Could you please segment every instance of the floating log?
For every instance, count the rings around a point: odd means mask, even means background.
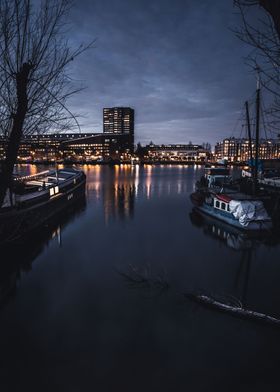
[[[200,294],[186,293],[183,295],[187,298],[197,302],[203,305],[211,308],[216,309],[222,312],[228,313],[234,316],[246,319],[250,319],[256,321],[267,323],[274,325],[280,326],[280,319],[274,317],[266,314],[247,309],[246,309],[241,306],[236,306],[227,303],[221,302],[209,296]]]

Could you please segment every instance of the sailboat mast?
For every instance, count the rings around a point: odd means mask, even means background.
[[[246,113],[247,129],[248,133],[249,145],[250,159],[252,165],[253,160],[253,156],[252,141],[251,128],[249,112],[249,108],[248,101],[245,102]]]
[[[257,187],[258,174],[259,148],[259,141],[260,121],[260,91],[259,80],[257,85],[256,100],[256,132],[255,151],[255,157],[254,176],[254,190],[256,193]]]

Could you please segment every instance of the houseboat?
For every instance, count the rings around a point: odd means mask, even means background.
[[[86,177],[83,171],[72,168],[63,168],[65,169],[45,171],[34,175],[14,178],[12,192],[7,196],[3,205],[0,210],[0,245],[22,239],[61,212],[67,206],[73,203],[85,194]]]

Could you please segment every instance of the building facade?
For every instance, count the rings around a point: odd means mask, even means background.
[[[124,161],[129,160],[130,156],[133,151],[133,146],[131,146],[131,140],[130,135],[124,134],[100,134],[96,134],[88,135],[72,139],[65,140],[61,143],[64,159],[70,160],[87,161],[103,160],[107,161],[111,159],[118,159]]]
[[[250,158],[250,149],[249,140],[245,138],[227,138],[222,141],[217,143],[215,147],[215,160],[225,159],[231,162],[247,162]],[[280,139],[261,139],[259,143],[259,159],[280,159]],[[252,146],[253,159],[255,156],[256,145],[253,141]]]
[[[103,133],[108,134],[115,134],[127,135],[130,140],[130,149],[132,153],[134,146],[134,109],[127,107],[114,107],[110,108],[103,108]]]
[[[81,134],[73,133],[67,133],[63,134],[48,134],[24,136],[22,139],[18,155],[18,162],[53,162],[62,160],[81,161],[86,162],[91,161],[117,159],[121,159],[125,160],[129,158],[131,151],[131,140],[130,135],[120,134],[88,133]],[[0,160],[5,158],[5,152],[7,143],[4,138],[0,138]]]
[[[152,143],[146,146],[147,156],[148,159],[153,161],[163,161],[161,162],[168,161],[180,162],[187,161],[203,161],[207,159],[209,155],[209,151],[205,150],[201,145],[191,144],[193,143],[185,144],[178,144],[156,145]]]
[[[104,108],[103,113],[104,124],[103,129],[103,133],[72,133],[48,134],[23,136],[18,154],[18,162],[48,162],[64,160],[79,161],[91,161],[116,159],[122,161],[129,161],[134,151],[134,110],[128,107],[117,107],[113,108]],[[7,140],[0,136],[0,160],[5,159]]]
[[[134,135],[134,109],[127,107],[114,107],[110,108],[103,108],[103,132],[113,134],[121,134]]]

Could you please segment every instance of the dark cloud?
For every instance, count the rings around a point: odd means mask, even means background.
[[[72,70],[72,76],[83,83],[88,88],[71,100],[71,109],[85,116],[81,119],[83,131],[102,131],[102,108],[106,106],[130,106],[135,108],[136,116],[136,139],[142,142],[186,142],[190,140],[194,142],[215,141],[231,134],[244,100],[251,95],[255,87],[254,79],[243,62],[243,58],[249,51],[248,47],[237,39],[230,29],[240,22],[234,11],[232,0],[172,0],[81,0],[74,5],[71,14],[72,29],[71,38],[72,43],[87,42],[96,37],[96,47],[76,61]]]

